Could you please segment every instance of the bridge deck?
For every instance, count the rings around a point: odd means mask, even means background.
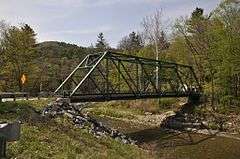
[[[190,95],[187,93],[177,93],[167,92],[169,93],[164,92],[166,93],[152,94],[137,94],[137,95],[130,93],[129,93],[109,94],[98,94],[92,95],[94,94],[84,95],[77,95],[69,97],[71,103],[86,102],[101,102],[115,100],[128,100],[143,99],[150,98],[148,99],[154,98],[171,97],[187,97]],[[68,97],[67,95],[66,97]]]

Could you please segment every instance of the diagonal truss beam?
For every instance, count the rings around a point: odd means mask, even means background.
[[[83,83],[94,70],[101,61],[105,56],[108,52],[105,52],[99,59],[95,64],[90,70],[87,74],[76,87],[72,92],[70,95],[71,96],[76,92]]]

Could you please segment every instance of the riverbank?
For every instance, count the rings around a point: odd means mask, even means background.
[[[136,145],[132,145],[124,144],[108,137],[97,138],[87,132],[88,130],[78,128],[72,125],[71,121],[66,118],[56,118],[48,121],[44,120],[40,117],[41,109],[48,104],[49,101],[20,101],[1,104],[0,111],[0,120],[11,121],[18,119],[22,120],[22,131],[21,140],[8,144],[8,154],[9,158],[95,158],[154,158],[175,159],[182,158],[197,159],[212,158],[225,159],[223,158],[237,159],[240,155],[240,141],[232,138],[221,137],[214,135],[208,135],[186,132],[177,132],[159,128],[157,124],[162,112],[168,112],[161,110],[147,113],[136,108],[126,107],[114,107],[114,103],[110,106],[104,106],[105,103],[90,108],[84,109],[91,115],[95,117],[105,125],[118,130],[128,136],[137,141]]]

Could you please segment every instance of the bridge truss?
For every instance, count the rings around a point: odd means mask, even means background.
[[[104,52],[87,55],[77,67],[72,72],[56,90],[55,94],[65,98],[69,98],[72,103],[77,102],[93,102],[98,101],[121,100],[168,97],[187,97],[193,94],[197,94],[201,91],[201,87],[199,84],[193,69],[191,66],[162,61],[155,60],[128,55],[111,52]],[[158,74],[158,79],[155,77]],[[156,70],[158,66],[158,72]]]

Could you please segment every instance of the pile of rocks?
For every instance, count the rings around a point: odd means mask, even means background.
[[[88,129],[90,133],[97,137],[108,136],[109,136],[114,139],[122,142],[126,144],[135,144],[136,142],[130,138],[119,132],[118,131],[105,126],[100,122],[99,122],[88,114],[83,114],[81,110],[89,105],[89,103],[77,104],[78,105],[70,104],[70,102],[66,99],[59,98],[55,102],[51,103],[43,110],[42,115],[44,116],[53,117],[62,116],[66,115],[68,117],[72,120],[74,125],[80,128],[87,129]]]
[[[181,130],[201,129],[206,129],[208,128],[207,123],[203,122],[199,119],[197,118],[193,115],[185,113],[184,114],[177,112],[176,115],[172,116],[171,116],[164,121],[161,126],[167,128]]]
[[[235,115],[236,114],[232,115],[229,115],[229,119],[228,121],[224,123],[223,128],[224,126],[224,129],[228,130],[228,132],[239,134],[240,134],[240,115]]]

